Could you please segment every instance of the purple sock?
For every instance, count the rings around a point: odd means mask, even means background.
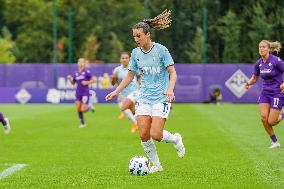
[[[273,143],[274,141],[274,143],[277,142],[277,139],[275,135],[271,135],[270,137]]]
[[[85,124],[84,119],[83,112],[78,112],[78,114],[80,121],[81,124]]]
[[[4,127],[5,126],[6,126],[7,123],[6,122],[4,118],[3,113],[0,112],[0,121]]]

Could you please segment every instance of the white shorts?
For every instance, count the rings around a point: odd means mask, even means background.
[[[154,105],[148,104],[138,103],[137,107],[136,108],[136,112],[135,116],[142,115],[148,115],[152,117],[154,116],[161,117],[167,119],[170,111],[171,103],[167,102],[163,102],[165,103],[161,103],[153,104]]]
[[[136,90],[132,92],[126,97],[129,99],[135,104],[136,104],[139,94],[140,91],[138,90]]]

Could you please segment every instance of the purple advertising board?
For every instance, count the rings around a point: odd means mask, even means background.
[[[77,68],[77,64],[2,64],[0,67],[0,103],[69,103],[74,102],[75,97],[74,87],[67,81],[66,76],[74,73]],[[253,67],[252,64],[175,64],[178,78],[175,89],[176,102],[204,102],[209,100],[212,89],[217,87],[221,89],[222,97],[222,101],[227,102],[248,103],[252,103],[256,102],[259,94],[259,83],[248,90],[243,89],[244,84],[251,76]],[[114,89],[111,83],[111,76],[112,70],[119,64],[93,64],[90,68],[93,75],[97,77],[97,82],[90,87],[96,92],[96,101],[99,103],[105,103],[105,95]]]

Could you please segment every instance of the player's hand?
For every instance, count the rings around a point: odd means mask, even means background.
[[[84,86],[89,85],[89,82],[88,81],[84,81],[84,80],[80,83]]]
[[[68,75],[67,78],[69,80],[73,80],[73,77],[70,75]]]
[[[281,93],[284,93],[284,82],[280,85]]]
[[[167,92],[165,93],[167,101],[171,103],[172,102],[175,100],[175,96],[173,90],[167,90]]]
[[[106,94],[105,100],[108,101],[112,100],[114,97],[118,95],[116,91],[114,91],[112,92],[107,95]]]
[[[244,86],[246,88],[244,89],[249,89],[251,86],[247,81]]]

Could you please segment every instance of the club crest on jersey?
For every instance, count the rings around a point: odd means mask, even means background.
[[[155,52],[153,55],[152,53],[152,59],[154,63],[156,60],[157,54]]]
[[[138,58],[136,58],[137,64],[141,63],[140,62],[140,59]]]
[[[271,66],[272,66],[272,63],[270,61],[268,65]]]

